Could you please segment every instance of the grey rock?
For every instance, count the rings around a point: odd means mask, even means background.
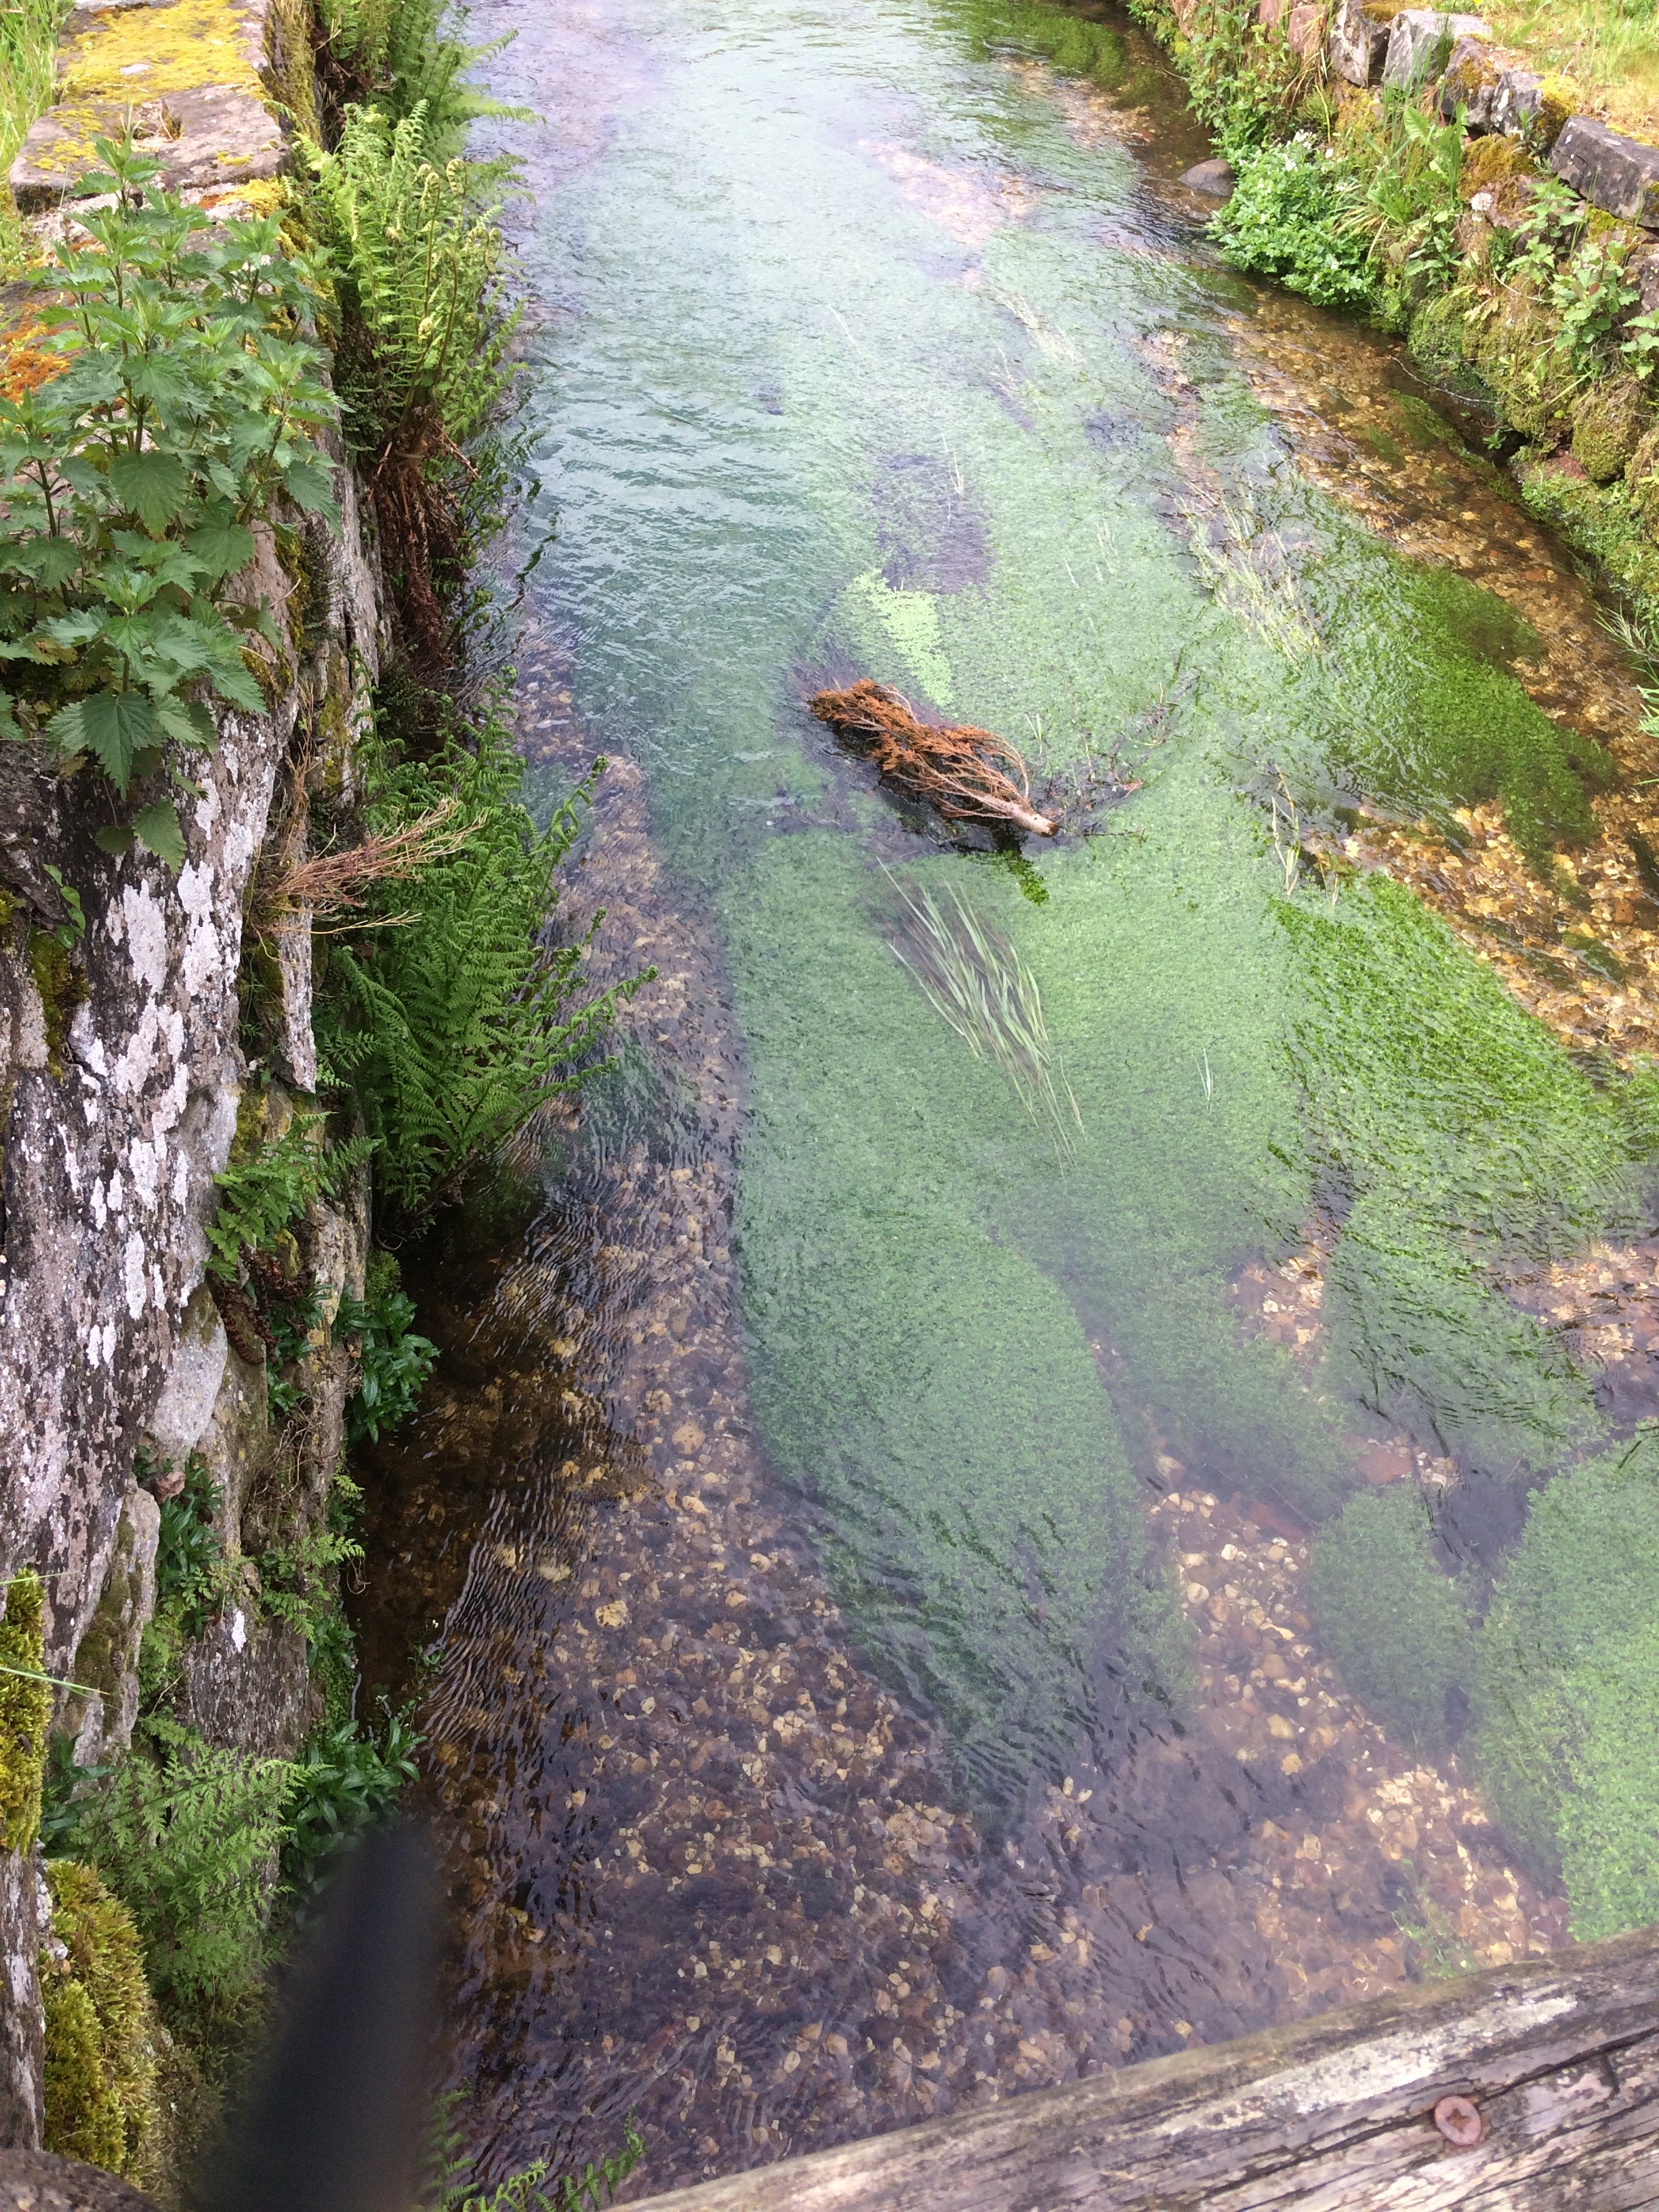
[[[1626,274],[1638,289],[1640,312],[1650,314],[1659,309],[1659,246],[1640,248],[1632,255],[1626,265]]]
[[[76,1656],[76,1679],[88,1686],[85,1691],[65,1692],[55,1726],[74,1737],[74,1764],[83,1768],[95,1765],[129,1747],[137,1714],[139,1698],[138,1662],[143,1633],[155,1614],[156,1562],[161,1526],[161,1508],[153,1495],[134,1485],[124,1497],[102,1594]]]
[[[0,2140],[24,2152],[38,2148],[41,2135],[44,2041],[39,1980],[40,1921],[39,1894],[40,1887],[36,1855],[0,1850]]]
[[[1531,138],[1535,133],[1543,108],[1542,82],[1534,73],[1518,68],[1503,70],[1492,94],[1488,125],[1492,132],[1519,138]]]
[[[9,2148],[0,2151],[0,2212],[160,2212],[155,2202],[112,2174],[78,2161],[32,2149]]]
[[[1466,129],[1474,136],[1492,133],[1493,109],[1502,76],[1498,62],[1487,41],[1480,39],[1460,38],[1449,52],[1437,97],[1437,109],[1443,121],[1451,123],[1462,110]]]
[[[152,131],[138,131],[137,143],[158,161],[162,185],[182,193],[261,181],[276,177],[288,167],[289,156],[280,126],[262,102],[238,88],[211,86],[167,94],[163,113],[150,118]],[[29,214],[56,207],[75,191],[82,178],[100,166],[91,147],[95,136],[121,136],[127,111],[118,106],[75,102],[51,108],[33,125],[9,172],[13,197],[20,212]]]
[[[1328,73],[1346,82],[1363,87],[1375,84],[1381,76],[1389,41],[1390,24],[1369,15],[1361,0],[1340,0],[1332,17],[1326,52]]]
[[[1555,174],[1595,206],[1615,216],[1659,229],[1659,148],[1646,145],[1588,117],[1574,116],[1566,122],[1553,149],[1549,165]]]
[[[1490,29],[1477,15],[1416,9],[1406,10],[1393,19],[1382,78],[1384,86],[1411,89],[1443,74],[1444,59],[1460,40],[1490,38]]]
[[[1235,174],[1231,167],[1226,161],[1217,158],[1198,163],[1182,173],[1180,182],[1189,189],[1206,196],[1223,199],[1230,196],[1234,188]]]
[[[179,1337],[161,1391],[147,1425],[147,1434],[159,1457],[179,1467],[199,1442],[210,1419],[224,1373],[228,1346],[224,1328],[210,1291],[203,1285],[191,1293],[181,1317]]]

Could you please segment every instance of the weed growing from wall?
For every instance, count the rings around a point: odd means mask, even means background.
[[[99,842],[117,852],[138,841],[176,867],[184,855],[176,800],[194,792],[191,768],[216,743],[209,701],[254,714],[265,707],[255,648],[281,649],[271,613],[236,583],[256,552],[252,526],[283,498],[309,512],[334,515],[329,471],[314,437],[335,411],[316,345],[301,333],[313,295],[311,272],[280,242],[275,218],[212,227],[210,216],[155,186],[156,165],[107,140],[98,141],[111,173],[88,184],[115,193],[114,204],[81,215],[87,243],[60,243],[38,278],[58,372],[17,399],[0,398],[0,738],[44,738],[59,763],[94,763],[111,798]]]
[[[582,948],[550,945],[546,928],[556,902],[555,874],[579,832],[591,778],[538,833],[517,798],[523,769],[498,720],[488,716],[465,739],[453,733],[430,759],[384,763],[370,816],[376,826],[428,811],[438,799],[453,797],[471,832],[464,844],[408,881],[380,888],[368,901],[365,932],[332,944],[317,1015],[318,1046],[336,1082],[350,1085],[375,1144],[376,1203],[382,1213],[409,1222],[456,1190],[467,1170],[521,1126],[539,1103],[575,1082],[593,1044],[632,984],[577,1005]],[[371,927],[395,912],[405,918],[398,927]]]

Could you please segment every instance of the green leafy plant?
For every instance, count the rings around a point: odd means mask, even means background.
[[[336,1336],[356,1340],[360,1369],[358,1386],[347,1402],[344,1423],[348,1447],[379,1440],[382,1431],[397,1426],[412,1413],[438,1353],[434,1343],[414,1329],[416,1310],[413,1301],[397,1286],[393,1281],[369,1281],[364,1301],[343,1296],[335,1322]]]
[[[282,1813],[293,1778],[289,1762],[210,1747],[174,1721],[154,1720],[103,1791],[89,1803],[76,1838],[77,1855],[92,1862],[131,1911],[143,1942],[149,1976],[158,1994],[185,2005],[234,1999],[258,1982],[263,1965],[264,1920],[284,1832]]]
[[[1550,297],[1559,321],[1554,349],[1566,358],[1579,382],[1587,381],[1607,365],[1615,331],[1629,309],[1639,299],[1639,289],[1627,273],[1629,246],[1619,240],[1595,240],[1583,244],[1553,278]]]
[[[290,1791],[285,1805],[287,1836],[283,1859],[283,1876],[297,1900],[308,1904],[321,1888],[334,1856],[347,1840],[389,1818],[404,1788],[417,1778],[414,1754],[424,1739],[416,1732],[406,1713],[384,1712],[380,1732],[362,1730],[354,1720],[327,1726],[313,1736],[293,1765]]]
[[[242,1273],[247,1255],[270,1251],[318,1199],[335,1193],[348,1173],[368,1156],[372,1146],[358,1140],[330,1148],[321,1139],[326,1117],[319,1114],[299,1113],[279,1138],[267,1142],[240,1161],[234,1159],[215,1180],[222,1194],[217,1212],[207,1229],[210,1273],[234,1283]]]
[[[449,652],[441,601],[498,514],[501,476],[473,450],[498,416],[514,373],[507,351],[518,315],[505,307],[499,283],[503,240],[485,196],[501,179],[501,168],[442,157],[430,111],[422,100],[394,123],[374,107],[347,106],[334,150],[313,149],[319,224],[333,265],[340,317],[336,370],[348,441],[364,466],[380,527],[396,572],[400,609],[417,645],[439,665]]]
[[[453,33],[465,27],[466,11],[446,0],[321,0],[319,59],[340,104],[374,105],[394,124],[422,106],[434,156],[459,153],[468,125],[483,118],[532,118],[530,111],[498,103],[469,81],[468,71],[500,54],[515,33],[474,46]]]
[[[545,1099],[580,1080],[586,1054],[639,979],[577,1005],[581,948],[548,943],[556,870],[577,835],[592,777],[538,831],[517,798],[523,769],[498,721],[487,714],[467,744],[453,733],[430,758],[383,766],[372,814],[377,827],[428,813],[436,800],[453,796],[471,832],[464,842],[407,880],[372,890],[366,901],[366,921],[398,913],[403,923],[334,940],[315,1016],[319,1048],[335,1079],[352,1085],[377,1150],[377,1200],[384,1212],[410,1221],[456,1190],[467,1169],[518,1129]]]
[[[272,1413],[283,1418],[297,1409],[303,1396],[302,1386],[291,1371],[305,1354],[322,1316],[323,1290],[314,1283],[294,1297],[270,1300],[263,1318],[269,1340],[266,1374],[267,1397]]]
[[[215,1523],[221,1499],[200,1456],[193,1452],[186,1462],[183,1488],[161,1502],[155,1573],[157,1607],[173,1615],[186,1638],[198,1638],[223,1601],[227,1584],[225,1564]]]
[[[335,411],[317,347],[302,331],[313,295],[310,271],[280,239],[275,218],[214,226],[210,215],[155,187],[156,165],[112,141],[97,142],[112,173],[88,180],[115,198],[80,216],[77,243],[61,243],[32,281],[42,301],[43,345],[55,370],[19,399],[0,399],[0,656],[9,672],[0,699],[0,737],[43,737],[64,765],[92,759],[119,799],[149,794],[129,823],[111,822],[99,837],[112,851],[138,841],[176,867],[185,851],[175,797],[193,791],[187,764],[216,742],[209,701],[258,714],[265,699],[249,659],[252,639],[281,642],[268,610],[248,605],[237,580],[256,550],[250,526],[284,498],[306,511],[334,515],[329,469],[313,435]]]
[[[326,1515],[321,1525],[303,1521],[291,1542],[270,1545],[257,1554],[264,1611],[300,1630],[310,1647],[317,1644],[337,1610],[339,1568],[363,1557],[362,1548],[351,1532],[362,1494],[357,1486],[342,1472],[332,1479]]]
[[[1322,306],[1361,311],[1374,303],[1375,286],[1367,243],[1350,222],[1350,202],[1340,188],[1345,172],[1340,157],[1304,134],[1281,143],[1265,145],[1240,157],[1234,194],[1211,226],[1211,234],[1228,262],[1248,272],[1272,278]]]

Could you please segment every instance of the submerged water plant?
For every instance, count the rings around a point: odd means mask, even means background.
[[[902,693],[866,678],[843,691],[822,690],[811,700],[811,712],[848,744],[868,754],[881,775],[909,795],[927,800],[948,820],[980,819],[1011,824],[1032,835],[1053,836],[1057,823],[1032,805],[1029,772],[1023,757],[1009,742],[972,726],[933,726],[921,723]]]
[[[910,894],[892,878],[902,904],[899,938],[891,940],[894,953],[915,978],[927,1000],[976,1055],[990,1060],[1007,1075],[1026,1111],[1053,1142],[1063,1166],[1075,1152],[1073,1131],[1083,1128],[1080,1110],[1051,1045],[1036,978],[1006,937],[953,891],[942,902],[926,889]]]

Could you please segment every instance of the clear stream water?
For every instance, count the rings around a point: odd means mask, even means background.
[[[1634,696],[1570,566],[1384,342],[1248,286],[1216,262],[1181,172],[1208,150],[1157,52],[1114,12],[998,0],[487,0],[494,88],[542,118],[501,131],[527,165],[518,228],[535,471],[517,715],[538,797],[550,805],[594,752],[613,760],[568,899],[573,923],[601,908],[595,979],[659,969],[620,1027],[617,1063],[501,1200],[405,1268],[447,1348],[427,1413],[378,1469],[364,1649],[388,1680],[422,1638],[433,1791],[458,1833],[455,2059],[490,2166],[604,2153],[634,2110],[648,2142],[633,2194],[1200,2040],[1628,1920],[1651,1874],[1597,1789],[1647,1696],[1641,1584],[1605,1609],[1587,1580],[1606,1526],[1644,1530],[1644,1486],[1652,1213],[1645,1094],[1595,1042],[1595,1012],[1641,995],[1601,907],[1547,855],[1638,758]],[[884,793],[806,712],[812,690],[866,672],[1019,744],[1066,825],[1028,876]],[[1025,1056],[1009,1071],[985,1027],[953,1028],[918,976],[931,925],[958,981],[1007,991]],[[1470,949],[1481,929],[1577,1020],[1540,1026]],[[1485,922],[1447,886],[1485,856],[1497,872]],[[1528,1505],[1565,1468],[1575,1491],[1539,1537]],[[1607,881],[1641,923],[1640,866],[1620,845]]]

